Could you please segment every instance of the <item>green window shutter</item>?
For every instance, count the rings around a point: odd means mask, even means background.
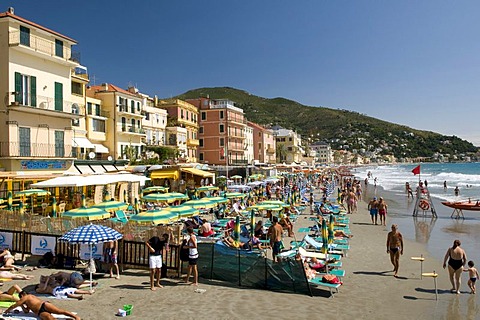
[[[58,111],[63,111],[63,84],[61,83],[55,82],[55,110]]]
[[[31,85],[30,92],[31,105],[32,107],[36,107],[36,77],[32,76],[30,78]]]
[[[21,102],[22,92],[22,77],[20,73],[16,72],[15,73],[15,93],[16,91],[15,98],[15,102]]]

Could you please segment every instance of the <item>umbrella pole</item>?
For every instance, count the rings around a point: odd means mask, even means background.
[[[92,264],[94,264],[93,253],[93,244],[90,244],[90,262],[89,266],[90,280],[90,290],[91,292],[93,288],[92,285],[93,279],[92,268]]]

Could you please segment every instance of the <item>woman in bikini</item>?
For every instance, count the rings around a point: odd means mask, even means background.
[[[17,271],[21,269],[21,268],[14,265],[15,259],[14,261],[14,257],[12,254],[8,249],[4,249],[2,253],[0,253],[0,258],[3,258],[3,265],[0,269],[0,270],[4,270]]]
[[[447,260],[448,262],[448,268],[450,281],[452,284],[452,288],[450,292],[460,294],[461,277],[462,271],[467,259],[465,251],[460,247],[461,243],[460,240],[454,240],[453,246],[447,250],[444,260],[443,266],[444,270],[447,266]]]

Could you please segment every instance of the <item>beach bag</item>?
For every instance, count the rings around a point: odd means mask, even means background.
[[[335,284],[339,284],[341,283],[337,276],[329,274],[327,274],[322,277],[322,282],[326,283]]]
[[[180,249],[180,260],[183,261],[189,261],[189,248],[187,246],[187,239],[184,239],[182,242]]]

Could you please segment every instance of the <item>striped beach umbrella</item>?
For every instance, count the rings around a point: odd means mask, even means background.
[[[246,197],[246,194],[238,192],[227,192],[226,194],[225,192],[225,197],[229,199],[238,198],[242,198]]]
[[[7,208],[10,212],[12,210],[13,200],[12,192],[10,191],[8,191],[7,200]]]
[[[147,193],[156,192],[168,192],[169,188],[168,187],[158,186],[150,186],[152,187],[148,187],[144,189],[143,188],[143,192]]]
[[[110,213],[104,210],[98,208],[94,208],[90,207],[91,208],[79,208],[73,209],[68,211],[63,214],[63,217],[65,217],[73,219],[77,219],[81,218],[91,220],[89,221],[100,220],[110,218]]]
[[[218,203],[225,203],[229,201],[227,198],[223,197],[205,197],[201,199],[206,199],[210,201],[212,201]]]
[[[143,201],[154,202],[163,202],[172,203],[176,201],[178,199],[177,198],[168,194],[158,193],[149,193],[151,194],[144,195],[142,198]]]
[[[240,216],[237,216],[235,222],[235,224],[233,232],[233,238],[235,242],[235,245],[238,249],[240,242]]]
[[[178,214],[174,212],[163,210],[152,210],[140,212],[139,214],[130,217],[129,221],[136,223],[143,224],[152,224],[156,225],[161,224],[168,224],[174,222],[178,220]]]
[[[282,209],[283,208],[277,205],[271,204],[269,204],[259,203],[249,207],[248,209],[261,210],[262,210],[281,211]]]
[[[108,212],[113,212],[119,210],[124,210],[128,208],[128,204],[124,202],[116,201],[103,201],[105,202],[98,203],[90,207],[93,208],[98,208]]]
[[[25,189],[27,190],[20,191],[15,193],[15,197],[19,197],[22,196],[27,197],[35,195],[40,196],[46,195],[50,195],[50,192],[42,189]]]
[[[175,206],[169,207],[162,209],[176,214],[177,214],[178,218],[178,219],[191,217],[194,216],[199,215],[199,210],[194,208],[190,206],[180,205],[182,206]]]
[[[208,209],[216,207],[218,204],[217,202],[211,201],[205,198],[201,198],[203,199],[190,200],[183,203],[183,205],[191,206],[192,207],[198,209]]]
[[[176,200],[188,200],[189,198],[188,196],[182,193],[176,192],[169,192],[171,193],[166,193],[166,194],[176,198]]]
[[[73,244],[88,244],[90,247],[90,259],[92,262],[93,252],[93,244],[106,242],[111,241],[116,241],[124,237],[119,232],[111,228],[105,226],[89,224],[75,228],[69,231],[58,239],[60,241],[67,242]],[[90,269],[90,291],[92,288],[92,269]]]
[[[197,192],[202,192],[218,190],[219,188],[215,186],[202,186],[198,188],[197,187]]]
[[[334,218],[333,214],[331,214],[329,215],[328,232],[328,244],[333,244],[334,240]]]
[[[57,216],[57,202],[56,197],[53,197],[52,204],[52,215],[55,219]]]

